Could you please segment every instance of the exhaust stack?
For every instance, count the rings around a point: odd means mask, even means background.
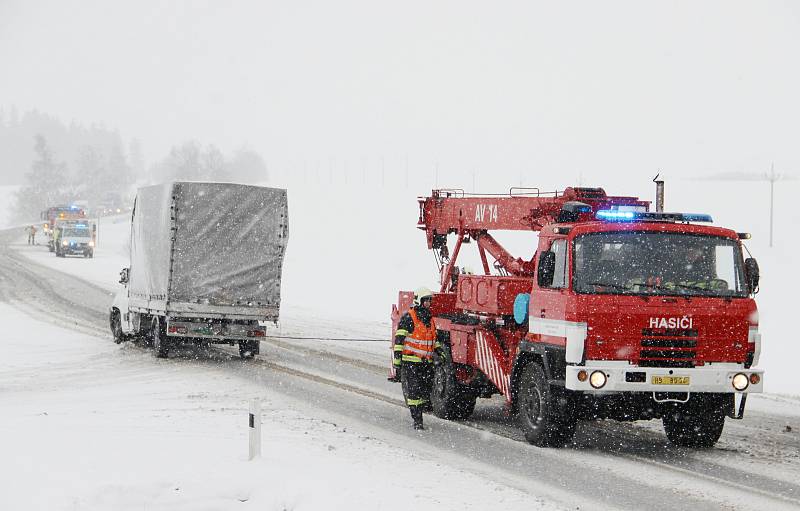
[[[660,174],[657,174],[653,181],[656,185],[656,212],[664,212],[664,180],[658,180]]]

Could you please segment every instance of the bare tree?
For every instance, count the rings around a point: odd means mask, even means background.
[[[165,160],[160,165],[156,167],[156,181],[181,180],[202,180],[201,151],[199,145],[196,141],[188,141],[178,146],[173,146]]]
[[[202,170],[203,178],[209,180],[222,182],[231,180],[231,174],[223,154],[215,145],[208,145],[202,155]]]

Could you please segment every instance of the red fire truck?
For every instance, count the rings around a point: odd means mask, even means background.
[[[572,187],[561,192],[543,193],[535,189],[512,189],[508,195],[468,195],[460,190],[434,190],[431,196],[419,199],[419,225],[438,261],[441,286],[432,303],[438,337],[444,347],[444,362],[436,366],[431,401],[434,414],[445,419],[464,419],[472,413],[477,398],[502,394],[506,413],[515,415],[528,441],[539,446],[562,446],[573,438],[577,420],[612,419],[627,421],[661,418],[668,439],[676,446],[712,447],[722,434],[725,418],[742,419],[747,392],[762,392],[763,371],[755,368],[760,352],[757,308],[752,296],[758,291],[759,271],[755,259],[748,257],[742,241],[750,235],[711,225],[709,215],[650,211],[650,203],[634,197],[608,196],[603,189]],[[538,232],[538,250],[524,258],[514,257],[490,233],[502,230]],[[483,267],[482,275],[471,274],[458,266],[458,257],[467,242],[476,247]],[[392,311],[393,335],[402,314],[411,307],[414,293],[402,290]]]
[[[60,221],[84,219],[86,216],[85,209],[76,205],[64,205],[51,207],[43,211],[40,216],[43,221],[43,231],[48,239],[48,247],[50,252],[55,252],[54,238],[53,236],[56,222]]]

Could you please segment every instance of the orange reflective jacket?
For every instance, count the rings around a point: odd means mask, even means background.
[[[435,346],[436,334],[434,320],[432,317],[430,326],[426,326],[417,316],[416,311],[412,308],[409,312],[411,318],[413,322],[413,331],[406,337],[404,341],[402,354],[419,357],[424,360],[431,360]]]

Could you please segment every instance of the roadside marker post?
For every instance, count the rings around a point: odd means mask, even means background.
[[[261,456],[261,409],[260,402],[254,398],[250,403],[249,412],[249,454],[248,461]]]

